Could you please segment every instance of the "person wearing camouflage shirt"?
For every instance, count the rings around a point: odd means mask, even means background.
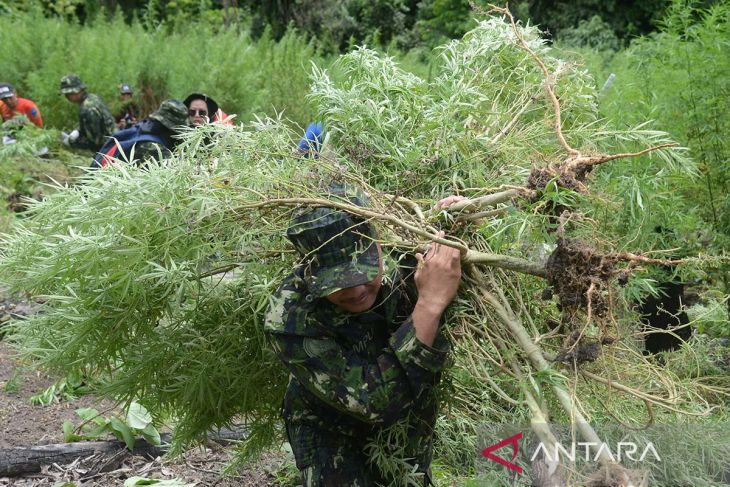
[[[71,74],[61,78],[60,92],[71,102],[79,105],[79,128],[68,134],[64,134],[63,143],[72,147],[90,150],[95,152],[99,150],[106,140],[107,136],[111,135],[115,128],[114,118],[103,100],[95,94],[87,93],[86,86],[78,76]]]
[[[265,328],[275,351],[291,374],[283,406],[287,434],[305,487],[392,485],[401,479],[388,478],[376,469],[363,451],[365,445],[381,430],[400,421],[406,426],[407,439],[402,459],[412,464],[425,486],[429,484],[432,440],[437,408],[434,392],[450,346],[438,329],[442,314],[456,294],[461,276],[459,251],[434,242],[425,257],[418,253],[410,266],[404,258],[397,266],[392,257],[383,254],[372,225],[351,214],[329,208],[316,208],[302,211],[291,222],[287,235],[301,257],[300,263],[272,296],[265,322]],[[331,192],[345,202],[366,207],[368,199],[362,192],[336,185]],[[444,206],[460,199],[453,197],[439,203]]]

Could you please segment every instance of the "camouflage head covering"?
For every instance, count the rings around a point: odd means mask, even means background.
[[[305,260],[306,266],[304,276],[310,294],[316,297],[322,297],[342,289],[358,286],[369,282],[376,278],[380,269],[380,257],[375,241],[376,233],[372,225],[355,216],[343,211],[325,207],[303,210],[294,217],[287,231],[287,237]],[[366,194],[353,188],[334,184],[329,190],[333,195],[345,202],[364,207],[368,205],[369,200]]]
[[[63,94],[76,93],[80,92],[86,89],[86,86],[76,74],[70,74],[62,77],[61,81],[59,94]]]
[[[164,100],[159,108],[148,117],[155,120],[156,120],[170,130],[176,130],[179,126],[188,126],[188,116],[187,109],[181,101],[172,99]]]

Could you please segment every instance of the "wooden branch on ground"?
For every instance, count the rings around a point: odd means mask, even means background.
[[[18,476],[22,474],[40,472],[42,466],[55,463],[60,465],[69,463],[80,457],[85,457],[101,453],[113,453],[127,448],[123,442],[114,440],[107,441],[97,441],[55,444],[27,447],[0,448],[0,476]],[[131,454],[145,456],[154,458],[165,454],[169,449],[169,443],[172,437],[170,433],[161,434],[161,445],[154,445],[142,439],[137,440]],[[223,429],[219,432],[211,432],[207,438],[219,442],[230,442],[245,439],[246,432]]]

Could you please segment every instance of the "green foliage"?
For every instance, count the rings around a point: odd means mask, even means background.
[[[468,0],[428,0],[421,3],[418,13],[418,19],[410,36],[413,39],[408,42],[408,36],[404,41],[410,48],[419,42],[428,45],[437,45],[449,39],[460,37],[476,25]]]
[[[660,17],[670,0],[647,0],[640,2],[623,2],[619,0],[583,0],[577,1],[557,0],[527,0],[529,18],[543,29],[560,39],[566,29],[573,29],[580,26],[581,21],[585,21],[597,16],[609,24],[610,32],[615,34],[618,38],[627,40],[632,37],[651,32],[654,24]]]
[[[39,155],[50,150],[56,150],[60,148],[61,142],[61,137],[59,132],[51,129],[47,130],[41,129],[29,122],[25,116],[19,115],[5,122],[0,125],[0,136],[4,137],[3,143],[0,147],[0,160],[9,160],[10,158]]]
[[[240,147],[241,129],[226,127],[228,135],[219,138],[209,157],[222,156],[215,175],[199,174],[197,157],[140,171],[122,168],[92,174],[84,186],[56,193],[33,209],[33,228],[46,227],[54,236],[56,250],[39,253],[43,238],[28,245],[8,241],[3,244],[4,256],[19,263],[44,255],[49,260],[19,285],[47,297],[42,312],[17,326],[29,353],[53,368],[64,370],[72,363],[89,375],[106,379],[99,392],[125,403],[142,396],[147,407],[160,417],[175,417],[179,422],[176,439],[184,443],[239,415],[249,420],[252,443],[270,444],[280,433],[273,425],[278,421],[279,402],[286,378],[277,359],[266,346],[260,320],[287,260],[275,259],[276,265],[258,259],[262,239],[281,248],[281,229],[257,220],[246,227],[256,231],[242,234],[239,220],[217,212],[231,205],[232,187],[269,187],[270,173],[292,173],[302,168],[298,160],[284,167],[250,169],[251,160]],[[282,147],[282,141],[292,148],[295,134],[279,123],[260,133],[251,148]],[[187,144],[192,154],[204,149],[205,131],[201,129]],[[80,268],[101,270],[104,278],[88,280],[79,273]],[[239,263],[230,277],[216,272],[233,262]],[[64,341],[62,348],[50,345]]]
[[[595,15],[588,20],[581,20],[576,27],[571,28],[567,28],[561,31],[559,40],[562,45],[576,47],[589,47],[600,51],[609,50],[617,50],[619,46],[619,40],[608,23],[603,20],[600,16]]]
[[[690,183],[684,181],[682,190],[695,201],[704,219],[712,224],[713,228],[727,235],[730,230],[730,209],[727,197],[727,176],[730,172],[730,144],[725,136],[730,126],[730,108],[728,104],[730,65],[726,52],[730,17],[730,5],[719,4],[707,11],[690,8],[680,1],[676,1],[665,20],[662,33],[636,42],[628,49],[615,56],[607,69],[616,73],[617,80],[607,93],[601,107],[607,116],[629,126],[645,116],[654,118],[680,141],[691,149],[701,176]],[[629,103],[633,110],[624,110]]]
[[[380,47],[386,44],[411,26],[414,13],[407,0],[350,0],[342,1],[320,0],[299,0],[276,2],[252,2],[251,8],[253,12],[252,29],[253,36],[264,31],[265,26],[269,26],[275,38],[280,38],[292,24],[309,35],[317,39],[320,47],[327,51],[339,52],[353,45],[366,43]]]
[[[199,29],[212,33],[219,33],[229,29],[249,29],[255,39],[269,29],[277,41],[293,26],[317,41],[317,46],[327,52],[342,52],[359,43],[382,48],[394,41],[408,50],[422,44],[432,47],[447,40],[460,37],[475,25],[474,14],[467,0],[345,0],[287,0],[267,1],[239,0],[226,11],[225,2],[208,0],[126,0],[120,3],[113,0],[5,0],[0,3],[0,11],[15,12],[35,11],[44,15],[87,24],[103,16],[118,15],[128,22],[139,19],[147,31],[182,32]],[[576,27],[582,39],[586,29],[593,30],[596,16],[603,19],[606,30],[599,35],[611,44],[618,38],[624,42],[635,36],[651,32],[669,0],[654,0],[630,4],[616,0],[607,1],[587,0],[574,1],[518,0],[509,4],[515,15],[525,23],[537,25],[554,37],[574,36]],[[482,8],[489,7],[489,0],[475,0],[475,4]],[[715,0],[704,0],[703,4],[720,3]]]
[[[224,12],[217,3],[210,0],[146,0],[143,9],[142,21],[149,30],[161,29],[168,32],[177,31],[181,33],[193,29],[199,29],[214,33],[220,31],[225,27]]]
[[[18,211],[27,206],[26,198],[40,199],[50,188],[43,184],[54,181],[62,184],[78,171],[74,167],[79,165],[88,166],[89,162],[88,155],[80,156],[60,148],[60,137],[57,131],[47,129],[43,130],[31,125],[25,125],[21,128],[13,125],[11,132],[2,132],[14,138],[15,143],[7,145],[0,145],[0,233],[6,232],[10,229]],[[42,157],[37,157],[44,147],[50,151]]]
[[[47,388],[41,393],[30,397],[30,404],[46,406],[56,402],[67,401],[71,401],[82,395],[87,394],[91,389],[85,384],[80,374],[74,373],[65,378],[61,379]]]
[[[460,41],[455,41],[441,48],[442,58],[429,82],[400,68],[395,60],[363,47],[341,57],[337,64],[345,79],[332,79],[327,72],[315,68],[311,99],[319,108],[318,118],[326,121],[334,141],[367,175],[369,181],[388,191],[417,192],[429,187],[433,197],[462,188],[488,186],[498,172],[504,184],[519,184],[526,178],[530,167],[527,158],[540,158],[542,154],[554,155],[560,151],[552,125],[539,123],[543,114],[551,105],[541,94],[543,90],[542,74],[528,54],[507,44],[513,38],[500,20],[492,19],[481,23]],[[659,131],[633,129],[624,131],[601,129],[594,97],[592,78],[584,71],[567,69],[563,61],[547,56],[548,66],[563,71],[558,89],[562,100],[563,129],[574,144],[586,144],[595,150],[614,144],[631,147],[639,141],[665,142],[669,139]],[[690,170],[679,151],[660,152],[663,158],[657,163]],[[542,55],[548,52],[536,29],[529,28],[524,31],[532,48]],[[530,138],[532,150],[526,153],[511,141]]]
[[[697,304],[689,308],[687,312],[689,319],[694,325],[699,333],[704,333],[709,335],[710,337],[719,338],[723,337],[730,338],[730,316],[728,316],[728,307],[726,302],[722,300],[721,295],[714,298],[707,296],[707,302]]]
[[[5,393],[11,394],[15,394],[19,392],[22,388],[22,374],[21,369],[16,367],[13,370],[9,378],[5,381],[2,388]]]
[[[133,401],[129,406],[127,411],[126,420],[113,416],[102,418],[99,412],[93,408],[85,408],[77,409],[76,413],[84,421],[76,429],[69,419],[63,422],[64,441],[71,442],[99,439],[111,434],[124,443],[130,451],[134,448],[136,437],[141,436],[151,444],[160,445],[160,434],[153,424],[151,415],[142,405]]]
[[[281,449],[285,454],[284,458],[277,468],[274,469],[271,473],[276,484],[281,487],[295,487],[301,485],[301,474],[296,465],[294,456],[289,443],[285,442]]]

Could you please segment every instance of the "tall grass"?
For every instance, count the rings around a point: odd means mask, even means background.
[[[60,78],[67,73],[76,73],[86,82],[90,91],[99,94],[113,110],[118,104],[118,85],[124,81],[134,86],[146,112],[154,110],[155,104],[166,97],[183,98],[191,92],[202,91],[214,97],[226,112],[239,114],[239,120],[248,120],[261,113],[284,112],[286,117],[301,124],[308,122],[313,113],[304,96],[309,88],[308,75],[311,69],[311,62],[327,64],[305,36],[291,30],[277,43],[266,33],[254,43],[246,34],[238,35],[233,31],[214,33],[205,24],[192,24],[173,33],[162,30],[148,31],[138,22],[126,24],[121,17],[110,19],[101,16],[84,26],[57,18],[46,18],[39,12],[0,16],[0,67],[0,78],[15,85],[20,95],[36,101],[47,123],[56,128],[70,127],[76,121],[75,108],[58,94]]]

